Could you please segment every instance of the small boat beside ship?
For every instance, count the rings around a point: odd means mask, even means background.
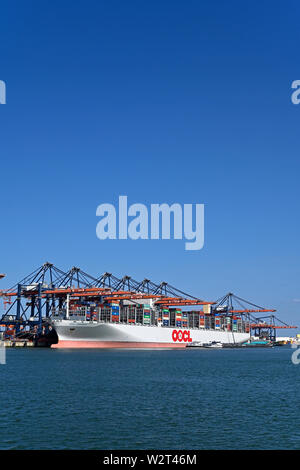
[[[199,342],[193,342],[188,344],[187,347],[192,348],[211,348],[215,349],[216,348],[220,348],[224,347],[224,343],[216,341],[212,341],[207,343]]]
[[[197,342],[193,342],[187,345],[188,348],[203,348],[207,349],[208,348],[212,349],[225,348],[231,348],[229,349],[238,348],[244,348],[267,347],[273,347],[274,343],[268,340],[260,339],[258,340],[249,340],[245,342],[235,343],[223,343],[214,341],[207,343]]]

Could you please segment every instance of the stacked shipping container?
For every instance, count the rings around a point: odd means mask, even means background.
[[[83,318],[92,321],[97,321],[149,325],[156,325],[161,322],[163,326],[167,327],[196,329],[201,328],[220,330],[225,330],[235,332],[244,332],[249,333],[250,329],[249,321],[243,321],[242,317],[231,315],[224,315],[224,313],[205,313],[202,311],[183,311],[178,308],[163,308],[159,311],[151,308],[150,304],[133,304],[120,306],[120,302],[113,302],[110,304],[105,304],[85,302],[81,303],[77,302],[70,305],[70,318]]]

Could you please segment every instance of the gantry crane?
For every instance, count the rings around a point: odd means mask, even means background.
[[[241,298],[230,292],[217,300],[212,309],[216,312],[225,312],[234,315],[241,315],[247,318],[254,336],[266,337],[272,341],[276,341],[276,329],[290,329],[297,328],[297,326],[289,325],[283,322],[273,314],[276,310],[260,306]],[[270,315],[257,317],[254,317],[253,313],[270,313]]]

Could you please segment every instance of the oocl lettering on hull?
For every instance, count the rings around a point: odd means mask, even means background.
[[[190,335],[190,331],[174,330],[173,330],[172,334],[172,338],[174,342],[192,342],[192,339]]]

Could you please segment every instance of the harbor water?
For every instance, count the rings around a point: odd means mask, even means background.
[[[196,349],[172,351],[168,350],[57,350],[30,348],[7,349],[6,354],[6,365],[0,365],[0,449],[222,449],[298,449],[300,445],[300,402],[299,385],[300,365],[292,364],[291,357],[293,350],[289,347],[279,347],[253,350],[202,350]]]

